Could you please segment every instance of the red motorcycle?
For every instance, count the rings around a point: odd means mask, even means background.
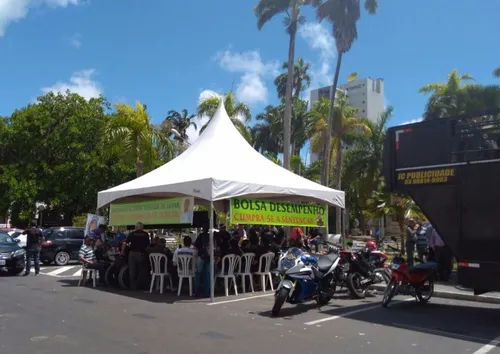
[[[418,302],[423,303],[427,303],[433,295],[434,287],[434,281],[437,276],[437,263],[433,262],[423,262],[417,259],[420,263],[412,267],[409,267],[405,259],[398,255],[393,260],[388,267],[391,271],[391,280],[387,286],[383,297],[382,304],[383,307],[387,307],[394,296],[399,294],[409,296],[415,297]]]

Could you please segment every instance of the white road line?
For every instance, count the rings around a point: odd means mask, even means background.
[[[500,345],[500,336],[491,341],[487,344],[480,348],[472,354],[486,354],[488,353]]]
[[[430,328],[414,326],[404,324],[396,323],[392,323],[393,326],[405,329],[413,330],[414,331],[418,331],[439,336],[446,336],[469,341],[478,342],[476,341],[484,342],[488,342],[489,339],[473,336],[444,331],[431,329]],[[477,351],[472,354],[483,354],[487,353],[498,345],[500,344],[500,337],[497,337],[489,342],[489,343],[481,348]],[[484,348],[488,349],[485,351],[480,351]]]
[[[65,266],[54,270],[48,273],[45,274],[50,275],[54,275],[54,276],[62,273],[71,269],[75,267],[76,266]]]
[[[325,322],[330,321],[336,320],[340,318],[349,316],[354,314],[372,310],[376,308],[381,308],[382,305],[379,302],[379,304],[358,309],[346,312],[339,315],[326,317],[321,319],[316,320],[304,323],[304,324],[309,326],[314,325]],[[409,298],[404,300],[399,301],[395,301],[391,304],[403,303],[402,302],[416,300],[413,298]]]
[[[237,302],[249,300],[259,298],[274,296],[274,293],[269,293],[271,294],[258,295],[241,298],[230,300],[216,302],[205,304],[208,306],[218,305],[223,304]]]
[[[72,275],[76,277],[79,276],[77,277],[81,276],[82,273],[82,269],[80,269],[75,273]]]

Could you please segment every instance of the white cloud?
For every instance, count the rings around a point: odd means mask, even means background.
[[[66,7],[70,5],[77,5],[82,1],[78,0],[0,0],[0,37],[4,36],[7,28],[10,24],[22,20],[26,16],[31,9],[37,5],[55,7]]]
[[[300,27],[299,33],[300,37],[306,41],[310,48],[319,52],[319,63],[311,65],[311,69],[310,74],[312,80],[310,89],[331,85],[333,77],[332,66],[336,52],[335,41],[329,30],[325,25],[318,23],[307,23]],[[306,94],[309,100],[309,90]]]
[[[69,81],[70,82],[58,82],[52,86],[48,87],[42,88],[42,92],[45,94],[49,92],[53,92],[55,93],[59,92],[64,93],[68,90],[73,93],[76,93],[87,99],[99,97],[99,95],[103,92],[100,84],[94,80],[95,69],[88,69],[73,73]]]
[[[259,52],[255,50],[239,53],[231,52],[230,49],[222,52],[218,52],[214,58],[223,69],[232,73],[240,73],[242,74],[235,93],[238,100],[248,104],[259,103],[268,103],[268,89],[265,82],[265,78],[272,78],[279,73],[279,62],[275,61],[264,61],[261,57]]]
[[[403,125],[417,123],[423,121],[423,117],[422,117],[408,121],[403,122],[399,125]]]
[[[82,36],[78,33],[75,33],[69,40],[69,44],[73,47],[77,49],[81,47],[82,43],[82,39],[81,41]]]
[[[202,127],[209,121],[209,116],[203,116],[201,117],[197,117],[195,121],[197,126],[196,130],[192,125],[185,131],[188,136],[188,140],[190,144],[194,143],[199,136],[199,132]],[[199,96],[198,100],[198,104],[210,98],[216,97],[220,97],[222,95],[212,90],[202,90]]]

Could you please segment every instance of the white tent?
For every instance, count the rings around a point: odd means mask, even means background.
[[[252,148],[235,127],[228,116],[221,98],[221,103],[206,130],[188,149],[175,159],[151,172],[126,183],[98,193],[98,209],[112,202],[140,201],[150,198],[164,198],[184,196],[193,196],[199,201],[204,200],[210,202],[210,254],[214,255],[213,232],[213,202],[239,197],[277,199],[318,202],[344,208],[344,192],[331,189],[297,175],[272,162]],[[214,282],[211,280],[211,299],[214,300]],[[211,257],[211,273],[214,269],[214,257]],[[212,272],[211,279],[215,279]]]
[[[317,202],[344,208],[344,192],[331,189],[297,175],[274,163],[256,151],[241,135],[229,119],[221,100],[219,107],[207,128],[199,138],[182,154],[168,163],[147,174],[128,182],[98,193],[98,208],[113,202],[120,202],[158,198],[189,196],[208,201],[217,201],[239,197],[293,200]]]

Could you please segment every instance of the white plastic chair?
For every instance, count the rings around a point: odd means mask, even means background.
[[[98,270],[94,269],[89,269],[82,265],[80,278],[78,284],[79,287],[82,283],[82,281],[84,286],[87,280],[87,276],[88,274],[89,278],[93,279],[93,287],[96,287],[98,272]]]
[[[169,276],[171,290],[173,288],[172,279],[171,275],[167,272],[167,258],[165,254],[159,253],[151,253],[149,256],[152,271],[151,272],[151,276],[150,293],[152,293],[153,287],[158,276],[160,280],[160,293],[163,294],[164,286],[164,278]]]
[[[240,260],[239,256],[234,254],[230,254],[223,257],[221,261],[222,267],[220,272],[216,274],[216,281],[219,277],[224,279],[225,292],[225,296],[229,296],[229,280],[233,281],[234,291],[236,295],[238,295],[235,276],[234,272]],[[227,265],[227,270],[226,268]]]
[[[250,284],[252,292],[254,292],[253,280],[251,270],[252,263],[254,258],[255,258],[255,253],[244,253],[241,257],[239,263],[238,272],[235,273],[235,275],[241,277],[242,287],[244,294],[246,291],[246,278],[248,277],[250,280]],[[244,262],[244,269],[242,269],[243,265]]]
[[[270,270],[275,254],[273,253],[267,253],[260,256],[259,262],[258,271],[253,274],[260,275],[261,277],[262,290],[265,292],[266,290],[266,280],[269,279],[270,287],[271,285],[271,290],[274,291],[273,283],[272,280],[272,276]]]
[[[183,280],[185,278],[187,278],[189,282],[189,295],[192,296],[193,294],[192,288],[193,280],[195,276],[195,272],[196,264],[194,255],[184,254],[178,254],[177,259],[177,270],[179,279],[178,292],[178,296],[180,296]]]

